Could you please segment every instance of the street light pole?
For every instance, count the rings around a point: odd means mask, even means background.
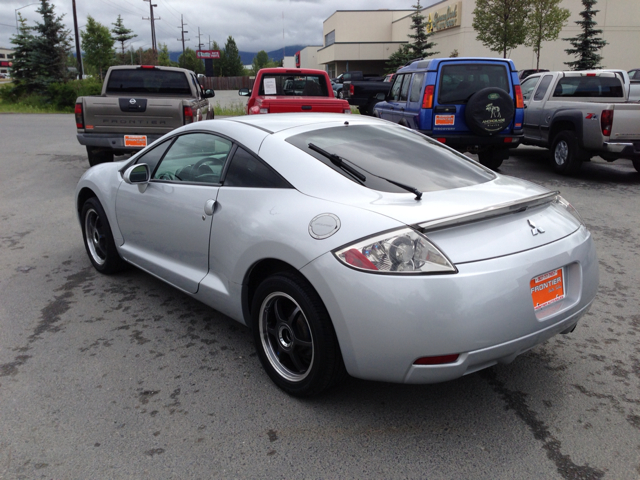
[[[20,32],[19,33],[18,19],[17,14],[18,10],[20,10],[29,6],[36,5],[39,3],[32,3],[18,8],[16,9],[15,10],[16,28],[18,36]]]

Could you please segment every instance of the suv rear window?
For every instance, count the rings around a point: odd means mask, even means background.
[[[316,130],[289,137],[286,141],[313,156],[331,168],[343,175],[374,190],[388,192],[405,193],[407,191],[379,177],[414,187],[423,192],[453,189],[484,183],[495,178],[493,174],[488,172],[466,157],[451,151],[437,142],[421,134],[401,127],[388,125],[351,125]],[[331,162],[331,160],[307,147],[310,143],[339,156],[349,165],[367,178],[362,182]]]
[[[269,73],[263,76],[259,88],[259,95],[279,95],[312,96],[328,96],[328,89],[324,76],[316,75],[273,74]]]
[[[621,82],[618,78],[608,77],[587,76],[585,77],[565,77],[560,79],[557,84],[553,94],[554,97],[624,97],[623,88]]]
[[[502,65],[472,63],[474,64],[464,64],[446,65],[442,67],[441,71],[438,98],[438,104],[465,104],[474,93],[484,88],[491,87],[498,87],[510,93],[508,72],[506,67]]]
[[[132,70],[116,69],[111,72],[107,86],[106,92],[118,94],[123,93],[146,93],[159,94],[182,95],[192,95],[187,76],[183,72],[154,69],[136,69]]]

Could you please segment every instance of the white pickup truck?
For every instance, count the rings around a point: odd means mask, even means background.
[[[525,109],[523,129],[524,135],[523,144],[534,145],[549,148],[551,164],[556,172],[563,174],[575,174],[580,168],[582,162],[587,161],[593,156],[599,156],[609,162],[622,158],[631,159],[636,170],[640,172],[640,104],[629,100],[629,76],[617,71],[600,71],[542,72],[527,77],[521,85]]]

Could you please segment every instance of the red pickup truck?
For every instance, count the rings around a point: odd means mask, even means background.
[[[307,69],[266,68],[258,71],[252,90],[245,88],[239,90],[239,96],[249,96],[245,112],[250,115],[256,114],[295,112],[316,112],[351,113],[350,105],[346,100],[338,99],[334,96],[330,80],[327,73],[321,70]]]

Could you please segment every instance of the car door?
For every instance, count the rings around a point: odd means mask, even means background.
[[[523,130],[526,137],[532,137],[538,129],[539,125],[533,123],[533,116],[528,113],[530,113],[529,106],[532,102],[534,92],[540,80],[541,76],[535,75],[537,76],[530,76],[521,82],[521,88],[524,104],[524,115]]]
[[[425,73],[415,73],[413,76],[406,105],[402,114],[404,120],[403,124],[413,129],[419,129],[418,121],[420,109],[422,104],[422,98],[423,84]]]
[[[119,188],[116,200],[116,213],[118,225],[124,239],[121,251],[124,258],[135,265],[159,277],[178,288],[191,293],[197,292],[199,283],[207,274],[209,266],[209,246],[213,215],[220,184],[221,173],[233,145],[228,139],[207,133],[190,133],[176,137],[153,168],[150,181],[145,188],[123,182]],[[137,162],[146,163],[144,155]]]

